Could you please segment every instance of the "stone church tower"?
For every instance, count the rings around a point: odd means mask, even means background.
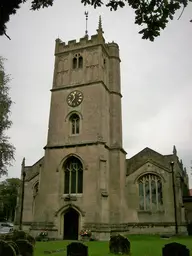
[[[41,230],[48,223],[52,228],[54,235],[64,238],[70,238],[76,229],[76,236],[83,227],[92,228],[101,230],[99,236],[108,235],[107,229],[109,223],[120,223],[122,219],[123,188],[122,183],[125,176],[125,158],[126,154],[122,146],[121,88],[120,81],[120,67],[119,46],[114,42],[106,44],[104,37],[100,18],[96,35],[91,36],[90,41],[86,35],[77,42],[73,40],[66,44],[57,39],[55,49],[55,63],[50,112],[47,144],[45,148],[45,155],[41,163],[38,184],[38,193],[35,198],[33,214],[34,224],[34,230],[41,226]],[[101,226],[104,230],[102,234]]]
[[[22,164],[22,174],[25,173],[23,215],[21,204],[21,195],[18,199],[18,206],[16,212],[15,224],[18,225],[22,215],[23,229],[28,230],[35,236],[41,231],[46,229],[51,237],[62,239],[78,239],[80,231],[85,228],[90,229],[97,239],[105,240],[109,239],[110,234],[115,232],[130,233],[160,233],[173,232],[176,222],[181,233],[186,231],[185,215],[183,205],[183,188],[187,192],[188,180],[186,170],[177,155],[175,147],[172,155],[162,155],[150,149],[146,148],[131,158],[126,160],[126,153],[123,149],[122,140],[121,88],[120,77],[120,65],[119,48],[116,43],[105,43],[100,17],[97,33],[89,39],[87,35],[78,42],[74,39],[66,44],[59,39],[56,40],[55,53],[55,63],[53,81],[47,143],[44,156],[32,166],[26,166],[24,160]],[[172,171],[169,164],[174,160],[175,190],[176,204],[174,204]]]

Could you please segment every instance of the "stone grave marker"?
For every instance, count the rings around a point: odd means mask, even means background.
[[[166,244],[162,250],[162,256],[189,256],[190,254],[189,250],[185,245],[178,243],[174,242],[172,243]]]
[[[20,252],[18,247],[16,243],[12,241],[7,241],[8,244],[12,246],[16,253],[16,255],[20,255]]]
[[[67,247],[67,256],[88,256],[88,246],[87,246],[82,243],[77,242],[74,242],[70,243]]]
[[[110,253],[117,254],[123,254],[130,255],[130,241],[125,237],[119,234],[120,235],[117,235],[111,236],[109,244],[109,247]]]
[[[24,256],[33,256],[34,254],[34,248],[32,244],[30,243],[29,242],[29,241],[22,239],[18,239],[20,240],[16,240],[15,242],[17,245],[19,249],[21,255]]]
[[[0,255],[13,256],[17,256],[15,251],[13,247],[6,242],[2,240],[0,240]]]

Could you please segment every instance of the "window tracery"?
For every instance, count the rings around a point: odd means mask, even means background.
[[[64,193],[67,194],[73,194],[73,193],[77,194],[81,194],[83,191],[83,167],[81,162],[78,158],[74,157],[70,157],[66,162],[64,166]]]
[[[75,54],[74,59],[73,57],[72,65],[73,69],[82,68],[83,68],[83,58],[81,54]]]
[[[80,118],[78,114],[75,113],[71,115],[69,119],[70,123],[70,127],[71,133],[72,135],[76,135],[80,133]]]
[[[143,176],[138,180],[139,190],[139,209],[141,210],[148,211],[161,210],[162,205],[163,205],[162,186],[162,182],[160,177],[154,174],[147,174]]]

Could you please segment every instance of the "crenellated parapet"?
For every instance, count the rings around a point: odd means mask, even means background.
[[[119,58],[119,48],[118,44],[114,42],[106,43],[104,37],[102,37],[97,34],[96,35],[92,35],[90,39],[86,36],[82,38],[79,39],[79,41],[75,40],[71,40],[67,42],[67,43],[58,38],[56,40],[55,51],[55,55],[58,55],[66,53],[73,51],[83,50],[84,48],[88,49],[87,48],[96,46],[101,45],[105,50],[106,54],[110,57],[114,57]]]
[[[75,40],[72,40],[68,41],[68,43],[61,41],[61,39],[56,39],[55,54],[55,55],[67,52],[85,48],[95,46],[99,44],[105,44],[105,41],[103,37],[101,37],[97,34],[94,35],[93,34],[90,38],[90,40],[88,36],[86,36],[84,37],[79,39],[79,41]]]

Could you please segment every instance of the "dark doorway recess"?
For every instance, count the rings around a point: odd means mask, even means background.
[[[70,208],[64,215],[64,240],[78,240],[78,235],[79,217],[79,213],[75,210],[72,208]]]

